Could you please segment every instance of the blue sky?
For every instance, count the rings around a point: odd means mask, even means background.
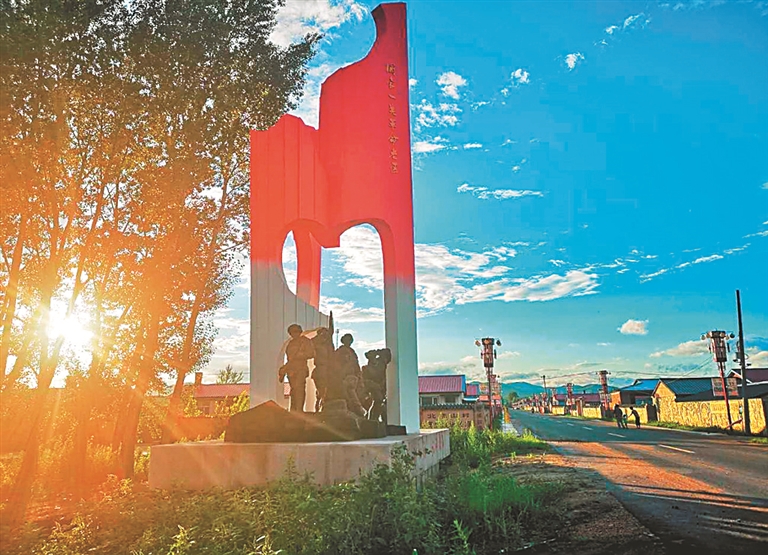
[[[709,375],[715,368],[699,336],[710,328],[736,331],[735,289],[741,289],[748,351],[754,366],[768,366],[768,7],[768,2],[408,2],[420,373],[466,373],[472,379],[482,373],[474,339],[487,335],[502,338],[497,371],[504,381],[535,380],[544,373],[553,384],[594,382],[597,369],[608,369],[615,380],[662,375]],[[341,327],[355,334],[359,353],[384,343],[379,241],[372,228],[358,227],[345,233],[340,250],[324,251],[322,307],[332,309]],[[274,40],[282,45],[313,29],[325,33],[297,114],[316,126],[319,85],[334,70],[364,57],[375,37],[369,2],[289,1],[281,13]],[[248,292],[246,275],[229,306],[215,319],[220,329],[217,352],[206,371],[210,376],[227,363],[246,370],[248,354]],[[295,278],[295,252],[287,239],[283,263],[289,281]]]

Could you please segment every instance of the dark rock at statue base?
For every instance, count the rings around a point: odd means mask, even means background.
[[[368,421],[348,411],[344,400],[335,400],[329,402],[321,413],[311,413],[289,412],[273,401],[268,401],[249,410],[232,416],[226,429],[224,441],[236,443],[307,443],[337,441],[347,441],[385,437],[389,427],[379,422]]]

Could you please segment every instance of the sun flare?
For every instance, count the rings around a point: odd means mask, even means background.
[[[59,337],[63,337],[65,345],[75,350],[87,350],[90,346],[94,334],[80,321],[75,316],[66,317],[62,314],[58,314],[52,310],[50,316],[50,320],[47,329],[48,336],[52,341]]]

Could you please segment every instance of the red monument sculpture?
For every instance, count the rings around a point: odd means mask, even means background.
[[[277,383],[276,372],[282,361],[282,350],[288,324],[297,323],[308,329],[326,326],[329,318],[319,311],[321,248],[339,247],[341,234],[359,224],[371,224],[380,235],[383,256],[386,345],[392,351],[392,361],[387,370],[387,415],[389,424],[405,426],[409,434],[419,430],[416,333],[414,248],[410,140],[408,71],[405,3],[380,4],[372,13],[376,26],[377,38],[366,58],[335,72],[321,86],[319,128],[310,127],[297,117],[285,115],[269,130],[251,132],[251,406],[283,396],[282,384]],[[298,268],[296,295],[288,288],[282,268],[282,250],[288,232],[293,232],[297,250]],[[313,411],[311,398],[304,409]]]

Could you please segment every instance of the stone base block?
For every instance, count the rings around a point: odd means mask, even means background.
[[[148,484],[153,488],[166,489],[174,487],[196,490],[212,488],[236,489],[242,487],[264,485],[283,477],[290,462],[300,475],[309,474],[318,485],[329,485],[353,480],[373,469],[376,464],[390,464],[393,448],[403,444],[415,457],[414,475],[417,479],[436,471],[440,461],[450,454],[449,430],[444,429],[428,429],[416,434],[355,441],[311,443],[227,443],[220,441],[211,441],[151,446]]]

